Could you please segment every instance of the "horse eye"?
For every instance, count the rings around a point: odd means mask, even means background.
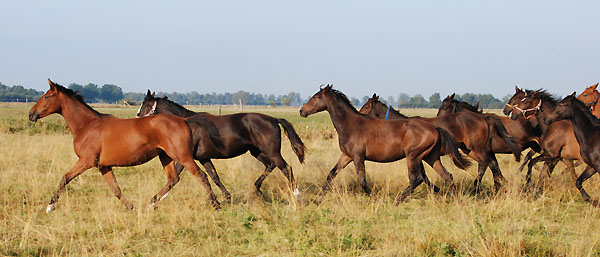
[[[582,96],[587,97],[588,94],[585,94]]]

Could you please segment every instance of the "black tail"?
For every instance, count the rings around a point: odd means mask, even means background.
[[[488,124],[492,125],[497,135],[504,140],[504,141],[508,146],[511,150],[515,157],[515,159],[518,163],[520,161],[521,153],[522,149],[514,142],[512,138],[508,133],[508,132],[499,119],[491,115],[485,115],[485,118],[488,123]]]
[[[282,119],[276,118],[277,122],[282,125],[287,136],[290,141],[293,150],[297,156],[301,164],[302,163],[304,162],[305,152],[306,152],[306,148],[301,139],[296,132],[294,128],[291,123],[284,119]]]
[[[459,168],[465,170],[471,166],[471,162],[464,158],[463,154],[458,151],[458,147],[455,141],[449,133],[445,130],[441,128],[437,128],[441,142],[442,152],[450,156],[455,165]]]

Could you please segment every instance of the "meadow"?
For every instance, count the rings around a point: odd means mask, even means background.
[[[498,155],[501,169],[508,182],[500,193],[495,193],[490,171],[484,178],[482,193],[475,194],[472,183],[476,175],[476,165],[466,171],[457,169],[448,158],[443,157],[444,164],[454,176],[459,194],[435,194],[422,184],[408,201],[395,206],[394,199],[408,183],[406,161],[383,164],[366,162],[367,179],[374,192],[367,197],[357,184],[353,164],[344,169],[334,181],[332,190],[319,206],[313,203],[328,173],[340,155],[336,133],[326,112],[303,118],[298,115],[298,107],[283,108],[245,107],[244,111],[259,112],[287,119],[292,123],[308,148],[307,160],[301,165],[283,134],[282,155],[292,167],[304,201],[294,201],[282,173],[275,169],[262,185],[263,197],[255,196],[253,183],[265,167],[248,154],[233,159],[213,161],[223,183],[233,195],[232,203],[222,203],[222,210],[216,212],[209,204],[205,190],[186,172],[182,173],[181,180],[155,210],[149,207],[150,199],[167,181],[158,158],[137,167],[115,168],[115,174],[124,194],[135,206],[135,211],[128,211],[114,196],[97,169],[91,169],[72,181],[61,196],[54,212],[46,214],[45,209],[61,178],[77,160],[73,150],[72,138],[62,118],[55,114],[33,124],[26,119],[31,104],[0,104],[0,229],[0,255],[13,256],[322,256],[600,256],[600,211],[583,201],[569,174],[561,172],[565,167],[559,163],[549,185],[542,192],[530,193],[523,190],[524,173],[517,172],[518,164],[511,155]],[[100,112],[111,113],[120,117],[134,117],[138,107],[124,108],[97,106]],[[595,199],[600,197],[599,181],[596,175],[583,185]],[[407,115],[434,116],[437,110],[400,110]],[[435,185],[445,187],[438,175],[426,165],[427,174]],[[190,107],[197,111],[217,112],[217,107]],[[223,107],[223,114],[240,111],[234,107]],[[219,189],[212,184],[219,200],[224,201]],[[540,173],[536,168],[534,178]]]

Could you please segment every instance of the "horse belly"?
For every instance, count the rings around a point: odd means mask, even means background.
[[[161,150],[157,148],[156,144],[149,138],[142,137],[140,134],[134,135],[128,135],[128,133],[115,134],[107,135],[103,142],[98,161],[99,165],[106,166],[129,166],[138,165],[146,162],[157,156]]]
[[[368,160],[378,162],[391,162],[405,158],[406,155],[403,148],[401,144],[397,144],[387,145],[379,144],[381,145],[375,145],[371,146],[371,145],[367,147],[366,155],[365,159]]]

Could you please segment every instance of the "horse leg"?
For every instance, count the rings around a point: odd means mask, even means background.
[[[474,182],[474,186],[477,193],[478,191],[479,193],[481,185],[483,177],[489,165],[489,161],[484,154],[481,153],[476,151],[470,151],[468,155],[473,159],[478,162],[478,174]]]
[[[424,169],[420,160],[408,159],[407,157],[407,161],[409,180],[409,184],[401,194],[397,198],[394,205],[398,205],[401,202],[405,200],[407,197],[413,193],[415,188],[420,185],[423,181],[422,176],[418,169]]]
[[[495,154],[490,152],[489,156],[490,162],[490,168],[492,172],[494,180],[494,184],[495,190],[497,193],[501,189],[502,185],[506,183],[507,181],[506,179],[501,172],[498,162],[495,156]]]
[[[544,166],[541,173],[540,171],[540,173],[536,188],[536,191],[539,190],[548,183],[550,178],[551,174],[553,171],[559,160],[559,158],[552,158],[545,161]]]
[[[221,192],[225,195],[226,201],[231,202],[231,195],[224,185],[222,184],[214,166],[211,160],[209,158],[208,160],[200,161],[201,163],[205,168],[207,172],[215,184],[220,188]]]
[[[199,168],[193,159],[191,154],[187,155],[176,151],[165,151],[169,158],[173,159],[173,162],[178,162],[186,168],[201,184],[206,190],[208,194],[209,200],[215,209],[220,209],[220,204],[215,195],[208,180],[206,173]]]
[[[359,183],[363,190],[367,195],[371,195],[371,190],[368,185],[366,179],[366,174],[365,169],[364,158],[363,157],[359,157],[355,159],[354,158],[354,162],[357,174],[357,178]]]
[[[179,181],[179,177],[175,169],[175,163],[172,158],[168,156],[164,153],[158,154],[162,165],[165,170],[167,177],[167,182],[151,200],[151,206],[154,207],[157,202],[167,197],[169,192],[172,187],[176,185]]]
[[[545,154],[542,154],[530,160],[528,164],[528,168],[525,179],[526,181],[526,186],[531,188],[533,185],[531,181],[531,175],[533,167],[538,162],[546,157]]]
[[[127,208],[127,209],[132,210],[134,209],[133,205],[123,196],[120,188],[115,177],[111,167],[107,166],[104,166],[99,168],[99,169],[105,180],[111,189],[114,194]]]
[[[519,173],[522,172],[525,167],[532,158],[536,151],[530,150],[526,155],[523,162],[518,169]]]
[[[331,188],[331,181],[337,176],[338,172],[347,166],[352,160],[348,155],[342,154],[339,158],[336,164],[331,170],[326,179],[326,181],[322,188],[322,190],[317,199],[317,203],[321,203],[322,199],[328,192]]]
[[[582,183],[588,179],[596,173],[597,171],[592,168],[593,167],[588,166],[577,179],[576,182],[576,186],[577,188],[580,192],[584,200],[591,203],[595,206],[598,206],[598,201],[592,201],[590,196],[587,193],[582,186]]]
[[[453,182],[453,178],[452,174],[449,173],[442,164],[441,161],[438,156],[437,158],[431,157],[427,157],[426,161],[439,175],[443,179],[444,179],[446,185],[449,185],[451,190],[453,191],[455,190],[455,186]],[[422,177],[425,183],[425,184],[429,185],[429,181],[424,171],[424,166],[421,173]],[[434,192],[438,192],[440,190],[436,186],[432,186],[434,187]],[[420,165],[421,167],[424,165]]]
[[[300,192],[297,187],[294,177],[292,169],[278,152],[277,157],[273,158],[273,162],[277,168],[281,171],[288,180],[290,189],[291,191],[298,201],[302,201],[302,199],[300,195]]]
[[[562,162],[565,164],[566,168],[561,172],[564,173],[568,171],[569,171],[570,174],[574,181],[576,181],[578,177],[575,170],[575,166],[573,162],[573,160],[563,159],[562,158]]]
[[[265,169],[258,179],[254,183],[256,191],[255,192],[258,196],[262,197],[262,193],[260,189],[262,185],[262,184],[266,178],[272,171],[275,167],[275,164],[268,158],[263,153],[256,151],[251,151],[251,153],[254,157],[265,165]]]
[[[81,174],[88,169],[94,166],[94,162],[86,160],[79,159],[76,164],[72,167],[70,171],[65,174],[60,182],[57,190],[51,199],[45,211],[48,213],[55,209],[55,204],[59,198],[60,193],[64,190],[65,186],[73,179]]]

